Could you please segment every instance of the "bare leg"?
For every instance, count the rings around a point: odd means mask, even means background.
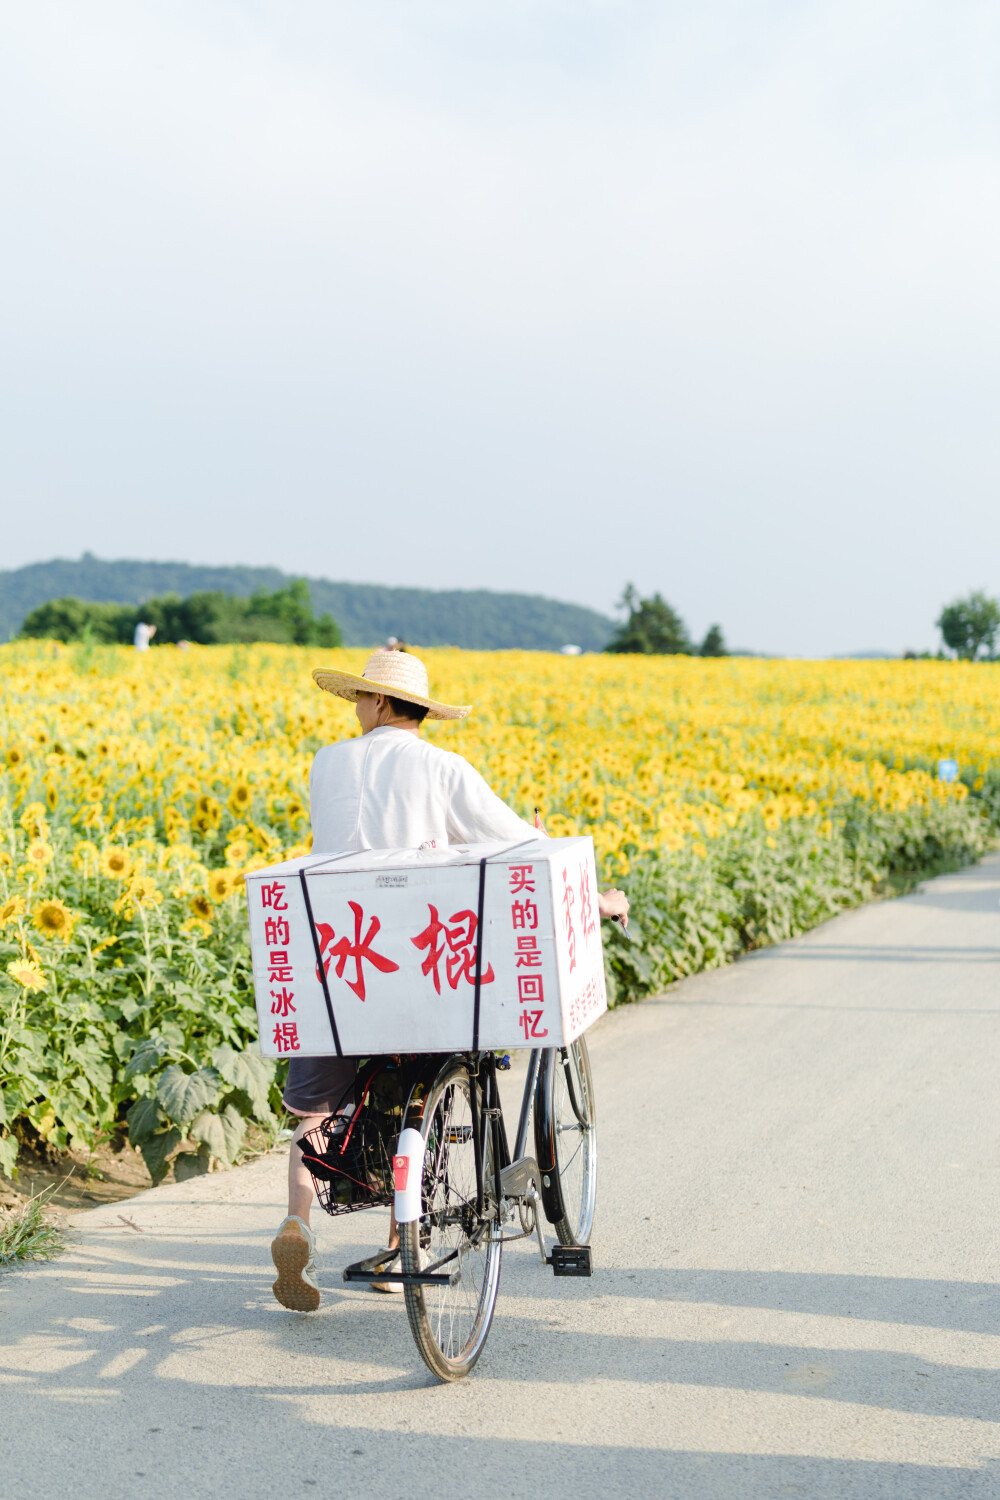
[[[326,1116],[322,1115],[300,1116],[290,1145],[288,1175],[288,1215],[298,1217],[308,1224],[310,1211],[314,1196],[313,1181],[296,1144],[306,1132],[318,1126]]]

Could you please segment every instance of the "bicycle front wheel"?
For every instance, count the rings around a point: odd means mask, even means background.
[[[593,1084],[586,1041],[582,1036],[567,1048],[552,1048],[542,1054],[535,1104],[536,1155],[542,1177],[541,1190],[544,1209],[561,1243],[568,1245],[588,1244],[591,1235],[596,1204],[597,1172],[596,1112]]]
[[[452,1382],[468,1374],[481,1354],[491,1325],[498,1291],[501,1257],[501,1228],[496,1216],[481,1223],[476,1212],[477,1192],[469,1074],[457,1057],[444,1066],[427,1094],[420,1129],[425,1141],[421,1219],[400,1227],[402,1270],[410,1275],[441,1265],[441,1272],[461,1272],[455,1285],[407,1285],[404,1289],[410,1327],[422,1357],[437,1379]],[[493,1161],[490,1133],[487,1128],[484,1165],[485,1183],[492,1183]]]

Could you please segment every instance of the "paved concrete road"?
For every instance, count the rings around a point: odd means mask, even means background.
[[[1000,1023],[1000,858],[928,885],[923,894],[845,915],[813,934],[606,1018],[591,1037],[600,1115],[601,1183],[593,1281],[554,1280],[522,1244],[506,1253],[497,1321],[477,1371],[458,1387],[433,1384],[417,1357],[400,1301],[343,1288],[339,1267],[378,1245],[385,1215],[356,1215],[320,1224],[326,1298],[318,1315],[290,1315],[272,1302],[267,1245],[281,1214],[281,1160],[164,1189],[80,1216],[77,1249],[51,1266],[0,1276],[1,1500],[310,1496],[569,1496],[823,1497],[1000,1496],[1000,1360],[997,1223]]]

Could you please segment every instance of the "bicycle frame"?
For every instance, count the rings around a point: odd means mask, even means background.
[[[469,1077],[469,1096],[476,1182],[477,1239],[495,1223],[499,1229],[505,1219],[503,1204],[530,1204],[541,1260],[558,1275],[591,1275],[590,1246],[572,1247],[557,1245],[547,1254],[541,1221],[543,1208],[542,1179],[538,1161],[527,1153],[527,1139],[533,1099],[538,1087],[543,1048],[531,1051],[521,1104],[513,1159],[510,1151],[497,1080],[497,1064],[494,1052],[463,1054],[463,1061]],[[371,1282],[375,1280],[404,1284],[447,1284],[455,1278],[442,1268],[453,1256],[417,1273],[403,1274],[389,1269],[400,1253],[397,1249],[347,1267],[343,1274],[345,1282]],[[403,1113],[406,1124],[416,1126],[423,1112],[423,1100],[415,1088]],[[488,1189],[485,1172],[487,1128],[490,1134],[493,1180]]]
[[[500,1205],[503,1199],[532,1200],[538,1218],[538,1168],[534,1158],[526,1154],[528,1128],[534,1093],[538,1083],[541,1049],[531,1051],[521,1104],[514,1152],[511,1156],[497,1081],[496,1057],[493,1053],[469,1054],[466,1059],[470,1083],[470,1094],[477,1189],[477,1213],[481,1221],[500,1215]],[[484,1170],[487,1126],[491,1133],[493,1172],[493,1214],[487,1214],[487,1193]]]

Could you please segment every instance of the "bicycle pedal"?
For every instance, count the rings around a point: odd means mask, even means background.
[[[591,1247],[587,1245],[577,1246],[567,1246],[559,1244],[554,1246],[547,1262],[552,1268],[555,1276],[573,1276],[590,1277],[593,1273]]]

